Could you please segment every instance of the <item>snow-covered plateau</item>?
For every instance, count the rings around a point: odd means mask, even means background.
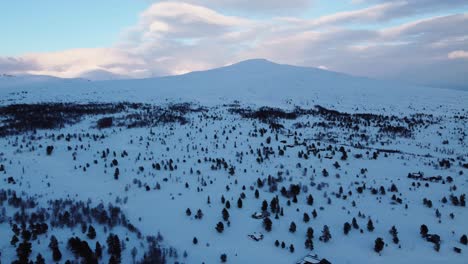
[[[468,212],[465,199],[468,188],[468,148],[467,143],[468,91],[422,87],[358,77],[318,69],[276,64],[265,60],[250,60],[221,68],[177,76],[132,80],[91,81],[83,79],[62,79],[45,76],[0,76],[0,263],[241,263],[372,263],[467,263]]]

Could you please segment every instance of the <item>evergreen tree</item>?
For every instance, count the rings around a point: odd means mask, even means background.
[[[114,255],[111,255],[109,259],[109,260],[108,264],[120,264],[120,263]]]
[[[242,200],[240,197],[237,202],[237,204],[238,208],[242,208],[243,205]]]
[[[309,250],[313,250],[314,249],[313,240],[308,238],[307,238],[305,242],[305,248]]]
[[[52,249],[53,260],[56,262],[60,261],[62,257],[62,254],[59,248],[57,247]]]
[[[353,217],[352,221],[352,225],[354,229],[359,229],[359,224],[358,226],[356,218]]]
[[[398,232],[395,226],[392,226],[392,227],[389,232],[392,235],[393,239],[392,239],[395,244],[398,244],[399,243]]]
[[[306,213],[304,213],[303,216],[303,220],[306,224],[307,223],[310,221],[310,218],[308,214]]]
[[[326,225],[324,225],[322,232],[322,234],[319,239],[321,240],[319,241],[322,241],[326,243],[327,242],[332,238],[331,234],[329,230],[329,227]]]
[[[374,226],[372,221],[373,220],[369,219],[367,225],[367,227],[368,231],[372,232],[374,230]]]
[[[421,225],[420,229],[420,233],[423,238],[425,238],[427,236],[429,229],[428,231],[428,227],[424,224],[422,225]]]
[[[317,213],[315,209],[314,209],[312,213],[313,218],[315,219],[317,217]]]
[[[313,205],[314,200],[312,195],[310,193],[309,196],[307,198],[307,204],[311,206]]]
[[[345,235],[347,235],[351,229],[351,225],[347,222],[345,222],[344,225],[343,230]]]
[[[36,259],[35,264],[45,264],[45,260],[41,254],[39,253],[36,257]]]
[[[267,218],[264,218],[263,223],[263,225],[266,231],[269,232],[272,230],[272,222],[270,218],[269,217],[265,217]]]
[[[16,250],[17,255],[18,259],[18,263],[29,263],[29,257],[32,251],[32,244],[26,240],[21,243],[18,246]]]
[[[222,233],[224,229],[224,224],[222,222],[218,222],[218,224],[217,224],[215,229],[220,233]]]
[[[296,224],[293,222],[291,222],[289,229],[289,230],[291,233],[295,233],[296,231]]]
[[[199,209],[198,208],[197,213],[195,217],[196,219],[200,219],[200,221],[203,217],[203,213],[201,209]]]
[[[12,240],[11,238],[10,244],[16,247],[16,244],[19,240],[17,236],[15,235],[13,235]]]
[[[93,238],[94,240],[96,236],[96,232],[93,226],[91,224],[88,228],[88,230],[87,237],[92,240]]]
[[[102,255],[102,247],[100,243],[98,242],[96,242],[95,249],[95,255],[97,259],[101,259]]]
[[[312,227],[308,227],[306,234],[306,237],[309,239],[313,239],[314,237],[314,231]]]
[[[227,262],[227,255],[226,254],[222,254],[220,257],[221,262],[223,263]]]
[[[222,212],[222,216],[224,221],[228,221],[230,216],[228,210],[225,208],[223,208]]]
[[[382,238],[378,237],[375,241],[375,243],[374,248],[375,252],[379,253],[383,250],[384,244],[384,242]]]
[[[461,236],[460,241],[461,244],[466,245],[468,244],[468,240],[467,235],[465,235],[465,234]]]
[[[117,234],[110,233],[107,239],[108,251],[108,252],[113,258],[114,256],[113,263],[120,263],[121,257],[121,252],[122,250],[120,240]]]
[[[268,202],[265,200],[263,200],[262,205],[262,209],[261,207],[262,211],[267,211],[268,207]]]

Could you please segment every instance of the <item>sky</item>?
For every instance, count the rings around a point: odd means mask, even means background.
[[[468,89],[468,0],[224,0],[182,0],[178,1],[134,0],[88,0],[72,1],[50,0],[33,1],[19,0],[15,1],[0,1],[0,74],[29,74],[48,75],[66,78],[82,77],[92,79],[141,78],[179,74],[223,66],[248,59],[263,58],[279,63],[315,67],[371,78],[395,80],[417,84],[450,88]]]

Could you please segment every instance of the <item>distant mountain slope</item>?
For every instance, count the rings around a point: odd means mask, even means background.
[[[142,79],[95,81],[88,81],[81,79],[54,79],[39,81],[18,82],[13,85],[9,81],[0,80],[0,93],[4,99],[28,101],[122,101],[163,102],[167,100],[195,101],[204,104],[218,104],[238,100],[244,103],[267,105],[294,105],[311,106],[315,104],[330,105],[340,109],[344,108],[350,111],[360,111],[386,108],[387,111],[399,111],[410,108],[415,105],[432,106],[436,104],[445,105],[452,108],[457,108],[468,102],[468,92],[413,86],[392,82],[375,80],[361,77],[356,77],[340,73],[313,68],[278,64],[262,59],[254,59],[224,67],[210,70],[190,73],[184,75]],[[11,92],[27,91],[29,95],[15,98]]]

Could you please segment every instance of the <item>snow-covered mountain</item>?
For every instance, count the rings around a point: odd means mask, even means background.
[[[183,75],[143,79],[89,81],[82,79],[31,78],[21,81],[15,81],[0,79],[0,92],[3,99],[10,98],[8,94],[26,91],[31,94],[24,100],[35,101],[118,101],[161,102],[167,99],[183,101],[193,101],[211,105],[236,100],[246,103],[269,105],[287,106],[287,102],[292,100],[297,105],[311,106],[319,103],[325,105],[353,111],[354,106],[360,105],[361,111],[370,110],[386,106],[388,111],[400,111],[411,108],[414,104],[427,105],[439,104],[457,106],[468,100],[467,92],[407,85],[400,83],[376,80],[323,70],[322,69],[278,64],[262,59],[255,59],[241,62],[233,65],[206,71],[194,72]]]

